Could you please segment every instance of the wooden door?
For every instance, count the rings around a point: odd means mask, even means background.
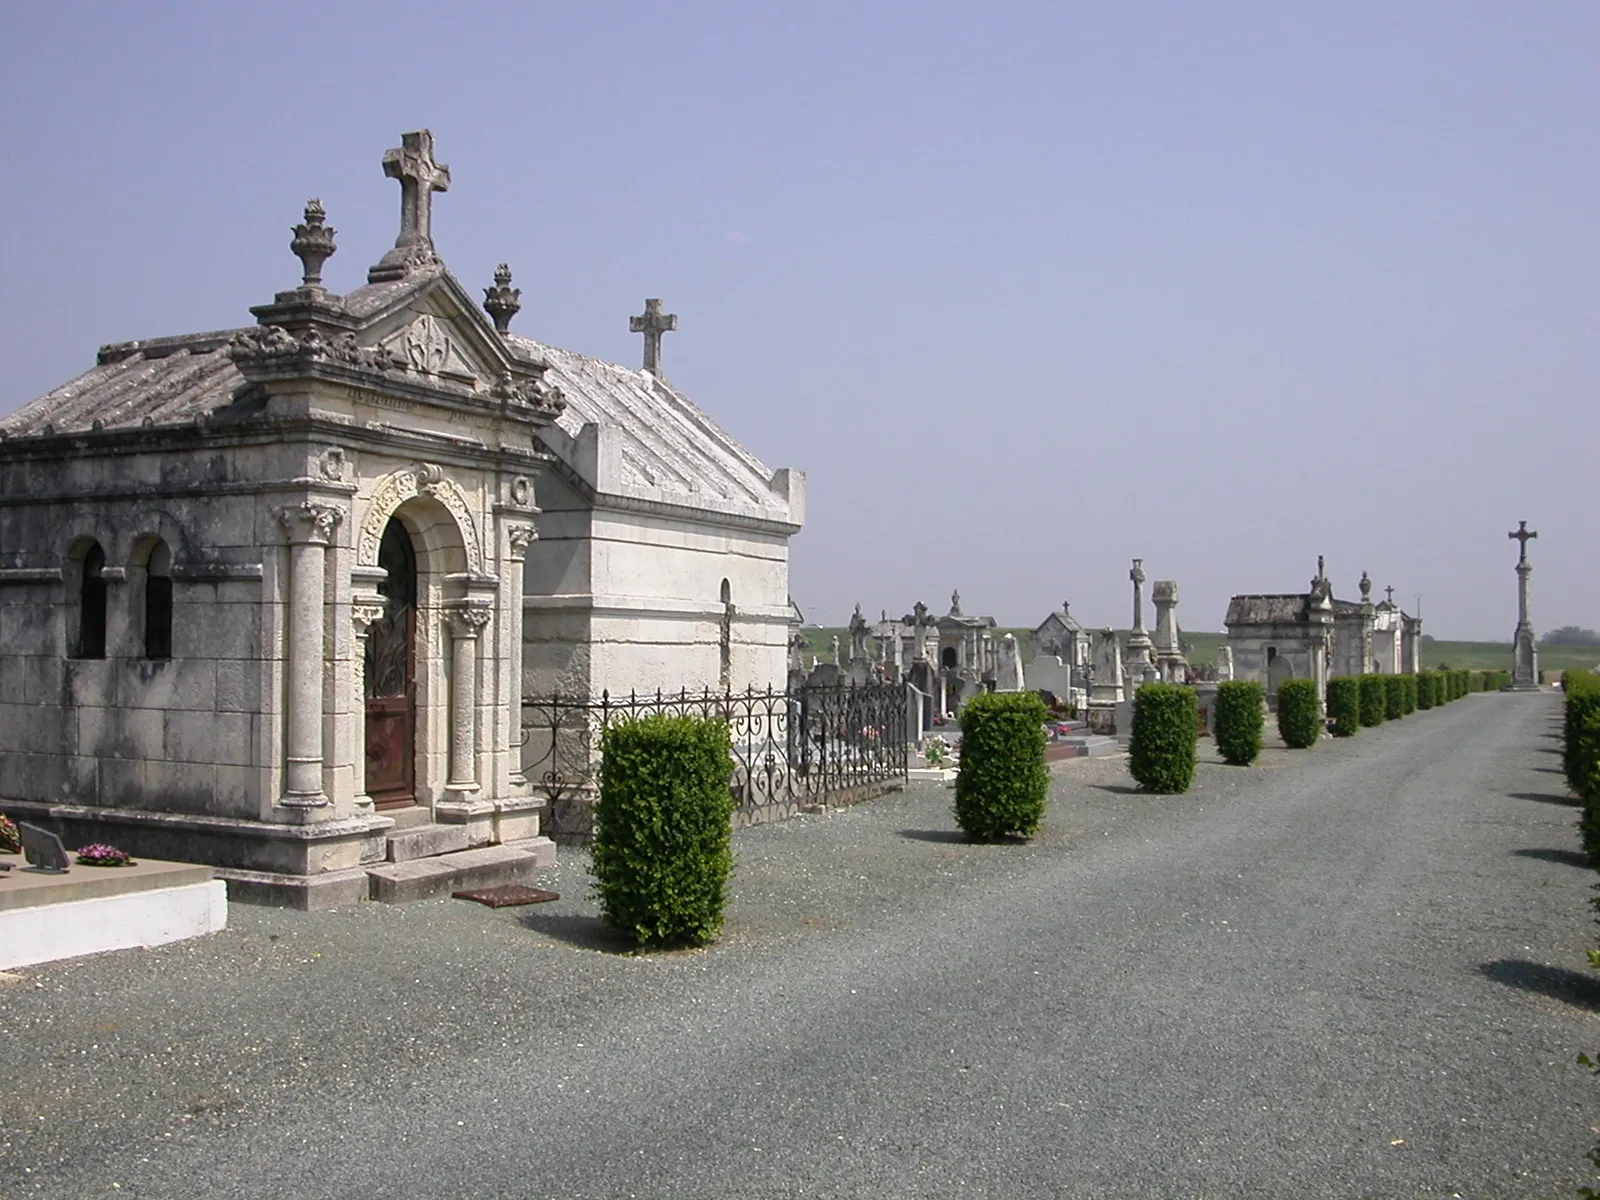
[[[367,790],[377,809],[404,807],[415,803],[415,649],[417,584],[415,556],[409,535],[400,521],[390,518],[380,544],[379,563],[388,573],[379,590],[385,599],[385,613],[368,631],[365,647],[365,749]]]

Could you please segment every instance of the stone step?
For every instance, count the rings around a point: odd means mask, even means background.
[[[465,825],[425,824],[392,832],[387,835],[387,861],[394,863],[403,862],[463,851],[468,848],[467,830]]]
[[[371,900],[393,903],[437,897],[462,889],[510,884],[532,884],[541,869],[555,865],[555,845],[548,838],[540,837],[510,844],[489,846],[432,857],[382,865],[367,869]]]
[[[384,810],[379,815],[392,819],[394,823],[392,832],[396,833],[432,823],[433,819],[431,808],[420,805]]]
[[[1124,748],[1117,738],[1099,735],[1084,735],[1064,738],[1053,744],[1068,747],[1077,751],[1077,757],[1097,756],[1120,753]]]

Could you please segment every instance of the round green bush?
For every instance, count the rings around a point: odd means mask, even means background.
[[[601,736],[600,794],[596,804],[592,867],[603,919],[643,947],[705,944],[720,930],[733,863],[731,844],[731,760],[728,728],[725,722],[684,716],[656,715],[610,725]]]
[[[1007,835],[1030,837],[1038,830],[1045,810],[1049,776],[1044,760],[1046,707],[1036,692],[1018,693],[983,693],[974,697],[961,710],[962,745],[959,770],[955,785],[955,813],[959,826],[973,840],[988,841]]]
[[[1357,733],[1361,725],[1360,686],[1359,678],[1354,676],[1340,676],[1331,678],[1328,683],[1327,698],[1328,717],[1332,723],[1332,731],[1335,737],[1350,737]]]
[[[1213,706],[1213,724],[1215,743],[1224,760],[1233,765],[1247,766],[1255,761],[1262,748],[1264,722],[1263,711],[1264,689],[1259,682],[1235,680],[1219,683]]]
[[[1287,679],[1279,684],[1277,717],[1280,736],[1290,748],[1309,748],[1315,744],[1321,732],[1320,706],[1316,682],[1310,679]]]
[[[1146,790],[1162,794],[1178,794],[1187,791],[1192,783],[1196,764],[1198,729],[1198,710],[1194,692],[1183,684],[1147,683],[1135,692],[1129,756],[1130,774]]]
[[[1363,726],[1374,727],[1382,724],[1386,718],[1386,699],[1383,676],[1375,674],[1365,674],[1359,677],[1360,719]]]
[[[1404,716],[1404,685],[1402,676],[1394,675],[1384,675],[1380,677],[1383,681],[1385,708],[1385,719],[1390,720],[1398,720]]]

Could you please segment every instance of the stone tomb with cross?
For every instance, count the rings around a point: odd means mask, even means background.
[[[804,476],[765,467],[659,376],[659,335],[675,323],[653,300],[639,319],[653,371],[612,364],[510,332],[521,295],[504,263],[476,294],[451,275],[438,254],[434,202],[463,180],[437,159],[431,134],[417,130],[382,157],[382,174],[400,184],[400,222],[393,246],[351,291],[334,292],[323,277],[339,251],[327,211],[313,200],[291,232],[300,280],[253,309],[244,327],[103,345],[88,371],[0,420],[0,809],[60,831],[68,847],[103,840],[142,856],[214,863],[237,898],[317,907],[369,896],[427,895],[448,879],[463,885],[522,881],[554,854],[541,826],[546,803],[518,726],[523,696],[784,685],[789,640],[788,541],[804,520]]]

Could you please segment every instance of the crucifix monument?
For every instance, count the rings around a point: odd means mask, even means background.
[[[439,261],[431,239],[431,196],[434,191],[448,191],[450,183],[449,166],[435,162],[433,155],[433,136],[429,130],[402,134],[402,146],[385,151],[382,162],[385,176],[399,180],[402,190],[400,229],[394,246],[368,274],[369,283],[376,283],[402,279],[414,268],[437,265]]]
[[[1519,561],[1515,569],[1518,576],[1519,617],[1514,636],[1513,667],[1511,681],[1506,690],[1515,691],[1538,691],[1540,679],[1538,667],[1536,638],[1529,618],[1528,585],[1532,569],[1527,557],[1527,542],[1538,536],[1536,532],[1527,530],[1525,521],[1519,521],[1519,530],[1508,533],[1507,537],[1520,542]]]
[[[1128,656],[1126,668],[1131,673],[1130,688],[1154,677],[1153,646],[1152,640],[1143,623],[1142,589],[1147,577],[1142,566],[1142,559],[1135,557],[1129,577],[1133,585],[1133,623],[1128,642]]]
[[[664,333],[677,330],[677,314],[664,314],[661,309],[661,300],[657,298],[646,299],[644,313],[630,317],[630,332],[644,334],[643,369],[660,378],[660,356],[661,338]]]

